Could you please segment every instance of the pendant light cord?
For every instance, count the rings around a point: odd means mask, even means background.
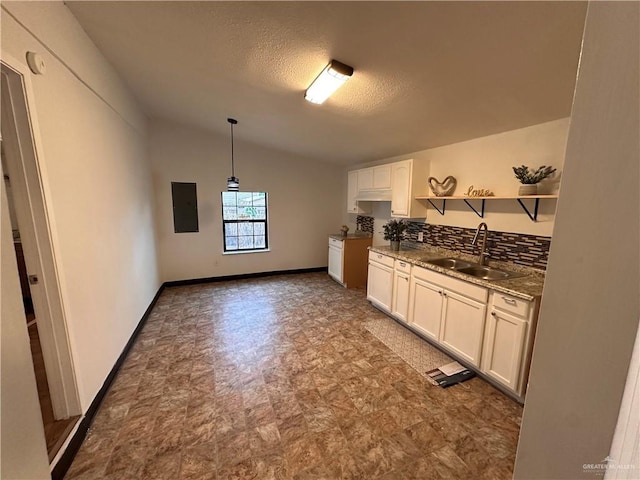
[[[233,127],[233,123],[231,123],[231,149],[232,169],[232,176],[236,177],[235,176],[234,163],[234,144]]]
[[[226,120],[230,123],[231,133],[231,149],[232,171],[232,177],[235,177],[234,162],[234,143],[233,126],[238,123],[237,120],[233,119],[234,118],[229,118]]]

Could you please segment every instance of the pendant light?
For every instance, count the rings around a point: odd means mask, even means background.
[[[232,118],[228,118],[227,120],[230,125],[231,131],[231,158],[232,176],[227,179],[227,191],[239,192],[239,179],[235,177],[234,162],[234,149],[233,130],[233,126],[239,122]]]

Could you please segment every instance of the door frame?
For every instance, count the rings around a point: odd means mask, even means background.
[[[31,72],[25,64],[2,52],[0,71],[2,79],[2,137],[6,155],[8,173],[11,179],[16,213],[18,219],[28,275],[37,275],[39,281],[34,285],[30,285],[55,420],[82,414],[62,293],[61,272],[57,269],[55,229],[50,228],[55,224],[52,210],[48,208],[47,201],[50,196],[38,124],[34,108],[34,95],[31,83]]]

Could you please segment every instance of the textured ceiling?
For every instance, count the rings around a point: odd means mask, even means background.
[[[224,134],[228,133],[227,116],[239,119],[235,138],[333,163],[350,164],[389,157],[475,138],[569,116],[587,4],[575,2],[115,2],[75,1],[66,3],[91,38],[119,72],[149,116],[163,117]],[[302,95],[310,83],[332,57],[355,68],[354,76],[321,107],[305,101]]]

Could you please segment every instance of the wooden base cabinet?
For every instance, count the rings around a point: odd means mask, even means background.
[[[522,397],[526,390],[526,379],[527,379],[537,312],[537,304],[496,292],[492,292],[491,297],[482,357],[482,372]]]
[[[367,263],[368,247],[372,245],[372,237],[348,237],[340,240],[332,237],[329,238],[328,259],[328,272],[330,276],[347,288],[365,287],[367,279]]]

